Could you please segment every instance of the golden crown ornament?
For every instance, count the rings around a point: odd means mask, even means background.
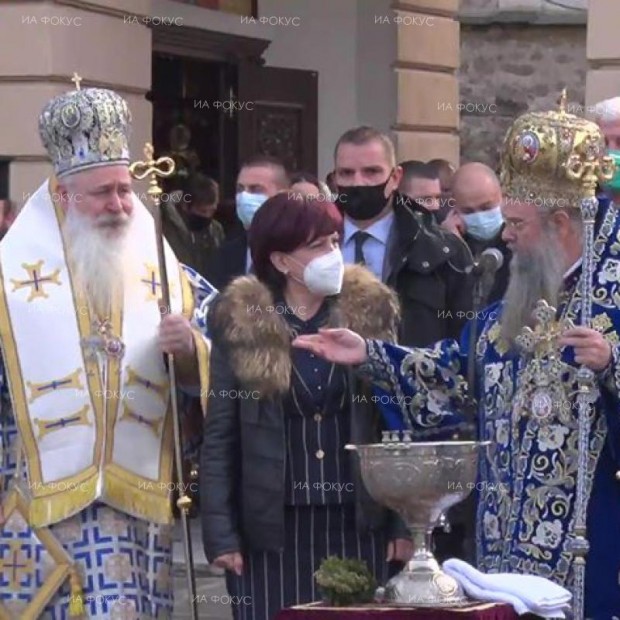
[[[550,208],[569,208],[580,209],[582,199],[594,196],[597,183],[610,179],[614,170],[613,160],[605,154],[605,139],[597,124],[566,112],[566,88],[558,101],[558,110],[545,112],[529,112],[519,117],[506,133],[502,150],[500,178],[504,195],[510,199],[533,203]]]
[[[123,164],[129,165],[130,159],[128,143],[131,131],[131,113],[125,100],[113,91],[99,88],[80,89],[81,78],[75,74],[72,80],[76,86],[75,90],[60,95],[51,100],[44,108],[39,118],[39,131],[42,142],[53,164],[56,177],[59,178],[80,171],[104,165]]]

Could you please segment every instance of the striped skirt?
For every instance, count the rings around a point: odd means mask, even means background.
[[[251,552],[244,555],[244,571],[241,577],[227,572],[226,581],[235,620],[273,620],[279,610],[298,604],[309,603],[322,599],[313,575],[318,570],[323,559],[331,555],[364,561],[381,586],[388,577],[388,566],[386,562],[386,541],[382,531],[358,535],[355,524],[355,508],[353,504],[339,505],[285,506],[285,539],[283,552]]]

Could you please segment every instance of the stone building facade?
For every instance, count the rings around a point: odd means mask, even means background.
[[[579,7],[573,1],[573,9],[565,13],[545,9],[544,3],[534,1],[528,11],[525,2],[519,2],[519,9],[508,10],[506,1],[499,0],[462,0],[460,13],[461,33],[459,81],[460,113],[460,149],[461,161],[482,161],[495,168],[498,163],[498,151],[506,131],[515,117],[528,111],[553,109],[562,90],[566,86],[570,110],[579,115],[585,115],[587,61],[586,52],[586,6]]]
[[[616,0],[315,0],[257,0],[258,15],[294,17],[301,25],[289,27],[242,23],[237,15],[211,9],[237,5],[237,0],[126,0],[13,0],[3,2],[0,38],[12,53],[0,59],[0,198],[11,198],[19,205],[51,170],[33,125],[45,100],[70,88],[74,70],[84,78],[84,85],[113,88],[125,96],[134,112],[134,153],[152,136],[152,104],[145,98],[151,87],[151,65],[156,36],[150,26],[154,17],[181,20],[191,53],[205,55],[212,50],[201,39],[234,41],[240,36],[269,47],[264,56],[267,66],[313,71],[318,75],[318,167],[321,177],[333,166],[332,151],[335,137],[354,124],[371,124],[395,137],[399,160],[443,157],[457,164],[461,161],[481,160],[495,166],[498,150],[508,125],[521,111],[552,108],[562,88],[566,86],[571,110],[583,115],[585,106],[620,93],[620,39],[617,35],[619,11]],[[49,16],[71,26],[49,27]],[[119,49],[124,62],[118,62]]]
[[[586,56],[586,26],[528,26],[512,24],[497,24],[489,26],[463,26],[461,30],[461,65],[459,75],[461,157],[463,161],[482,161],[494,167],[497,162],[497,152],[506,131],[515,117],[528,110],[542,110],[554,108],[562,88],[566,87],[570,109],[581,116],[584,111],[587,65]]]

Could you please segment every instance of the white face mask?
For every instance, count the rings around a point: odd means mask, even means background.
[[[304,268],[303,275],[303,283],[309,291],[318,295],[329,296],[339,294],[342,287],[344,272],[344,263],[342,254],[340,249],[336,248],[328,253],[312,259]],[[298,264],[304,266],[300,262],[293,259]]]

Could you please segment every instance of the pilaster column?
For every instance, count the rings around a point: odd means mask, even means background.
[[[613,97],[620,96],[620,37],[618,37],[618,24],[620,7],[614,2],[607,0],[589,0],[587,30],[587,51],[588,69],[586,83],[586,104],[587,108],[602,100]]]
[[[460,0],[403,0],[392,4],[397,25],[397,59],[393,66],[397,74],[397,121],[394,128],[397,144],[397,155],[399,160],[444,158],[458,166],[459,161],[459,87],[456,73],[460,64],[460,47],[459,24],[457,17]]]

